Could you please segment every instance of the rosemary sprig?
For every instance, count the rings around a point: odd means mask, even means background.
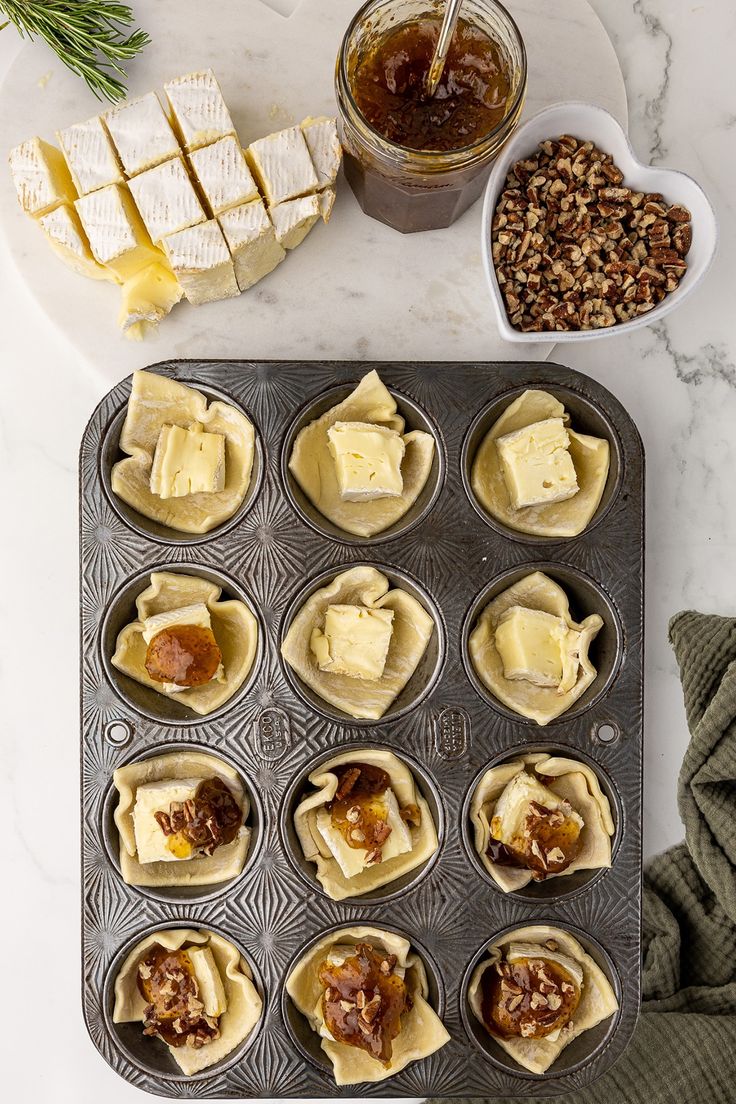
[[[133,13],[128,5],[104,0],[0,0],[0,16],[5,16],[0,31],[12,23],[23,37],[43,39],[68,68],[82,77],[96,97],[114,102],[124,99],[126,95],[126,73],[122,63],[131,59],[150,42],[148,34],[138,28],[126,34],[133,21]]]

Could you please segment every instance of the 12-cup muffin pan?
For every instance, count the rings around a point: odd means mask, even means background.
[[[584,1087],[607,1069],[623,1051],[634,1029],[640,1001],[640,969],[644,458],[638,431],[618,400],[592,379],[555,364],[172,361],[150,368],[240,407],[255,425],[257,445],[251,488],[236,516],[203,537],[174,533],[139,515],[115,497],[109,485],[131,381],[118,384],[97,407],[85,432],[80,454],[82,875],[83,1005],[90,1036],[106,1060],[128,1081],[158,1095],[214,1097],[351,1097],[552,1096]],[[381,1083],[337,1088],[318,1038],[287,996],[284,983],[292,965],[322,933],[358,923],[394,930],[408,937],[427,967],[431,1000],[452,1037],[447,1046]],[[220,886],[160,890],[126,885],[120,877],[112,775],[117,766],[181,747],[201,748],[237,767],[250,798],[251,846],[243,875]],[[312,769],[337,751],[384,746],[408,762],[436,820],[440,849],[424,866],[364,897],[337,903],[326,897],[298,846],[291,817]],[[355,721],[318,699],[280,659],[279,644],[297,608],[318,585],[355,563],[370,563],[423,602],[437,628],[417,672],[380,722]],[[612,867],[534,883],[519,893],[502,894],[475,854],[467,813],[474,786],[487,767],[529,750],[564,754],[594,767],[611,804],[615,825]],[[411,510],[390,530],[366,540],[340,532],[313,509],[287,471],[291,445],[299,429],[342,399],[374,367],[394,395],[408,426],[433,432],[437,448],[428,484]],[[112,1023],[114,979],[134,943],[157,929],[178,925],[218,931],[240,948],[264,1002],[263,1018],[249,1038],[222,1062],[188,1079],[159,1040],[143,1037],[141,1025]],[[564,403],[575,429],[609,439],[612,463],[601,505],[587,530],[575,539],[534,538],[509,530],[488,516],[472,495],[469,475],[476,448],[501,411],[527,387],[544,387]],[[506,931],[541,922],[570,930],[607,974],[620,1002],[618,1014],[574,1040],[545,1075],[532,1075],[517,1065],[476,1022],[465,997],[469,978],[489,943]],[[201,574],[249,605],[258,618],[260,644],[251,674],[236,696],[205,718],[123,676],[109,663],[118,630],[135,617],[135,601],[155,569]],[[599,676],[571,710],[543,729],[496,702],[474,673],[467,651],[468,635],[487,601],[521,576],[540,568],[564,587],[575,619],[597,611],[605,622],[590,651]]]

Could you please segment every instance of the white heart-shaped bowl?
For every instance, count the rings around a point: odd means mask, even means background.
[[[494,166],[486,187],[482,214],[481,245],[484,269],[496,313],[501,337],[510,342],[573,342],[599,339],[654,324],[679,305],[703,279],[714,258],[717,244],[717,226],[714,211],[704,191],[691,177],[679,171],[642,164],[636,157],[625,132],[613,116],[601,107],[583,102],[569,102],[551,105],[534,116],[520,128],[504,148]],[[624,183],[635,190],[662,193],[669,204],[678,203],[688,207],[692,217],[692,244],[687,256],[688,268],[677,289],[650,311],[631,320],[604,329],[564,331],[521,332],[510,324],[497,279],[491,252],[491,225],[496,206],[510,167],[518,160],[530,156],[541,141],[568,133],[582,140],[591,140],[603,151],[611,154],[615,163],[624,172]]]

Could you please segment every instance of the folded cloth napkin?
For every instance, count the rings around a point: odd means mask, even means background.
[[[644,957],[642,1012],[632,1040],[617,1064],[585,1090],[555,1098],[573,1104],[736,1104],[736,619],[686,612],[675,615],[670,624],[670,639],[678,661],[691,740],[681,768],[678,791],[679,808],[685,827],[685,842],[648,862],[644,875],[643,943]],[[504,1104],[534,1104],[534,1098],[504,1098]]]

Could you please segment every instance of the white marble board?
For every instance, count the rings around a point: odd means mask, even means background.
[[[80,351],[88,368],[111,385],[134,369],[163,358],[190,357],[389,359],[545,359],[553,345],[506,345],[497,333],[481,267],[479,202],[450,229],[405,236],[364,216],[343,178],[331,224],[318,226],[300,248],[268,278],[237,299],[196,308],[182,303],[154,336],[139,344],[123,339],[116,327],[119,293],[113,287],[86,280],[66,270],[50,252],[43,237],[18,207],[7,170],[0,174],[0,222],[21,277],[27,281],[40,306]],[[314,113],[334,113],[333,72],[340,41],[359,0],[219,0],[213,5],[196,0],[159,0],[133,7],[153,42],[130,67],[129,94],[138,95],[181,73],[211,65],[219,77],[243,144]],[[586,0],[509,0],[508,7],[520,25],[529,56],[529,85],[525,115],[562,99],[584,99],[600,104],[626,124],[626,95],[618,61],[603,26]],[[54,131],[102,110],[92,94],[43,47],[34,45],[21,50],[0,90],[0,148],[7,150],[34,133],[54,141]]]

